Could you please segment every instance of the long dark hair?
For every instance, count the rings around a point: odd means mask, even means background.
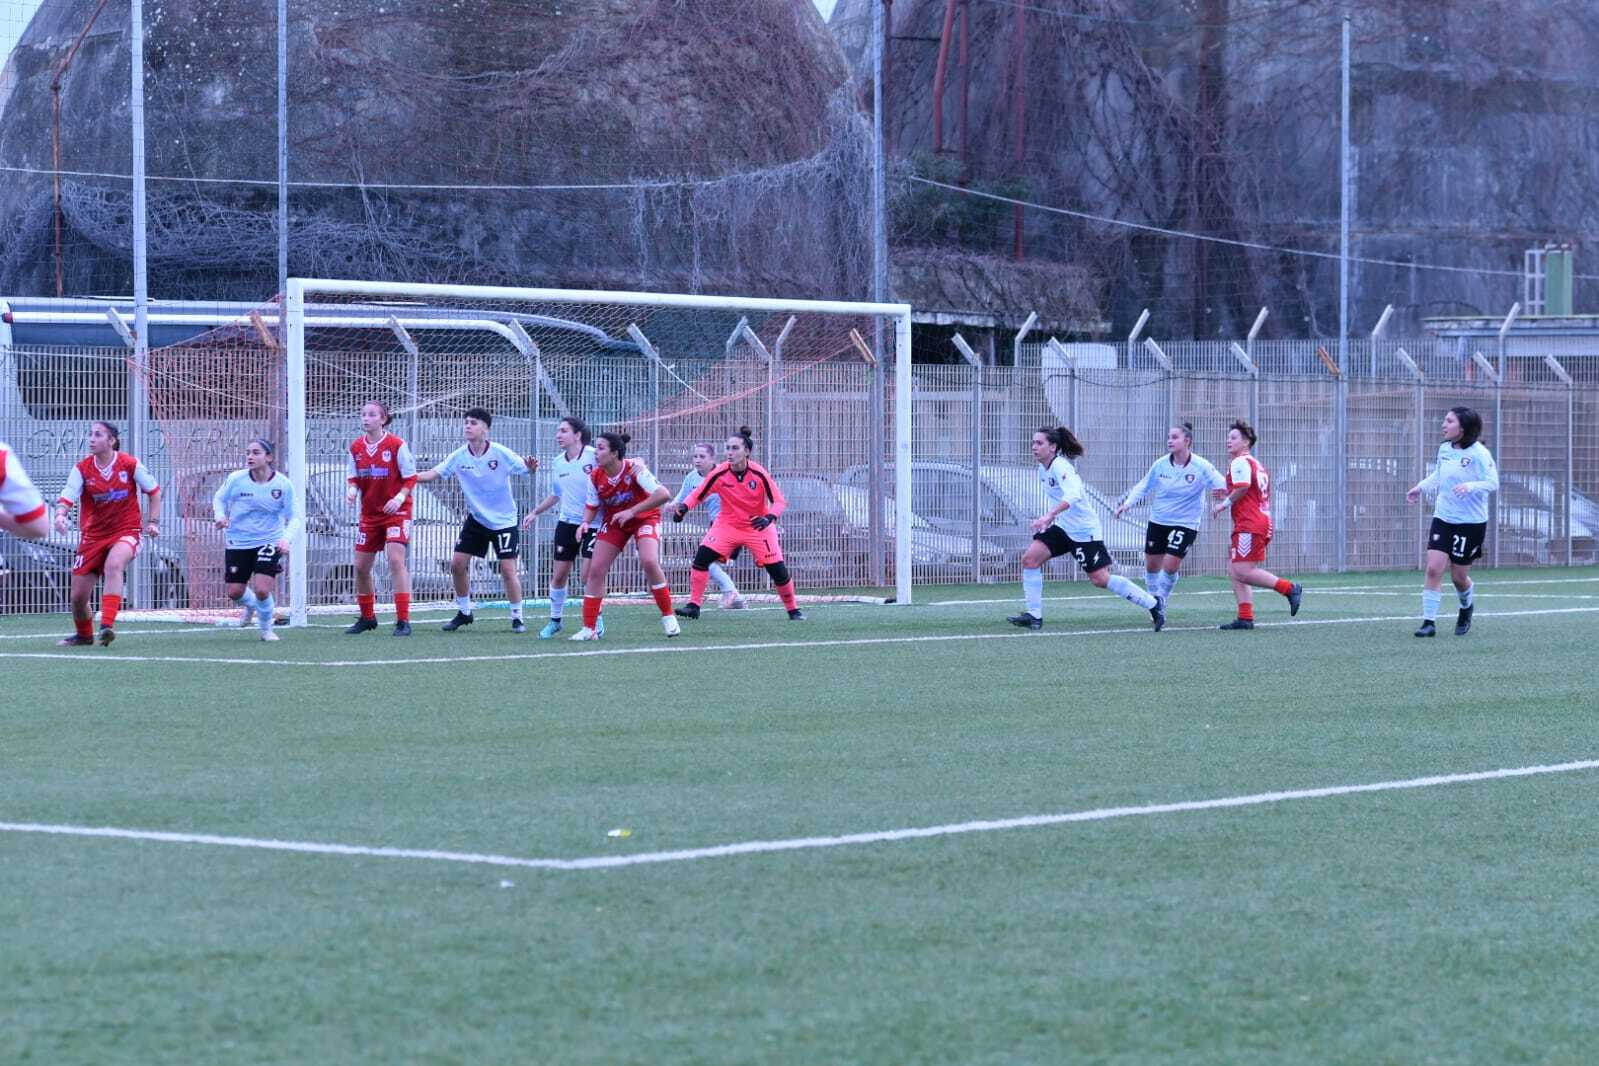
[[[1257,440],[1257,434],[1253,427],[1246,421],[1240,419],[1232,422],[1228,429],[1232,430],[1236,430],[1248,440],[1251,448],[1255,447]]]
[[[605,441],[612,452],[620,459],[626,457],[627,444],[631,439],[629,434],[610,431],[599,433],[599,438]]]
[[[1047,426],[1039,428],[1038,432],[1042,434],[1056,446],[1059,454],[1065,455],[1069,459],[1075,459],[1085,454],[1086,448],[1070,429],[1064,426],[1052,427]]]
[[[587,446],[591,444],[593,437],[592,431],[582,419],[575,416],[568,416],[559,420],[569,426],[571,430],[579,435],[582,445]]]
[[[1479,441],[1482,429],[1482,418],[1474,409],[1464,406],[1455,406],[1448,410],[1455,415],[1461,426],[1461,436],[1455,443],[1458,448],[1464,449]]]

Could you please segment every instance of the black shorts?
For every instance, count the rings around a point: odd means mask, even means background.
[[[584,559],[592,558],[594,539],[598,531],[592,526],[580,542],[577,533],[579,524],[562,521],[557,524],[554,535],[552,556],[555,561],[574,561],[580,554]]]
[[[1151,555],[1168,555],[1184,558],[1198,535],[1197,530],[1188,527],[1172,526],[1151,522],[1147,525],[1145,553]]]
[[[469,515],[464,522],[454,547],[454,552],[483,559],[491,548],[499,560],[518,558],[520,538],[520,529],[516,525],[503,529],[491,530]]]
[[[1103,542],[1099,540],[1087,541],[1076,541],[1069,537],[1060,527],[1052,525],[1042,532],[1034,534],[1033,540],[1043,541],[1050,551],[1052,558],[1070,554],[1076,561],[1084,573],[1092,573],[1111,565],[1113,561]]]
[[[1487,527],[1487,523],[1452,524],[1435,517],[1432,521],[1428,537],[1427,549],[1445,552],[1449,557],[1451,562],[1458,565],[1468,565],[1482,556]]]
[[[274,543],[260,546],[225,550],[225,582],[229,584],[245,584],[254,573],[274,577],[280,574],[282,567],[282,557]]]

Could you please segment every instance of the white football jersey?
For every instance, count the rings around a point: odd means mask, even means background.
[[[433,469],[440,478],[454,477],[459,481],[470,513],[477,522],[489,530],[505,530],[517,525],[517,510],[510,484],[510,477],[527,475],[528,468],[523,459],[504,445],[490,441],[482,455],[473,455],[469,445],[463,444]]]
[[[1125,502],[1129,505],[1136,504],[1153,492],[1150,521],[1167,526],[1197,528],[1204,513],[1207,490],[1225,487],[1225,478],[1211,463],[1199,455],[1191,453],[1188,463],[1181,467],[1174,465],[1170,453],[1157,459],[1143,479],[1128,493]]]
[[[1440,445],[1434,470],[1421,484],[1423,493],[1436,493],[1435,517],[1451,524],[1474,524],[1488,522],[1488,495],[1500,487],[1497,467],[1488,449],[1479,441],[1462,450],[1446,441]],[[1464,496],[1456,496],[1454,489],[1464,483],[1470,491]]]
[[[1039,479],[1052,504],[1065,502],[1070,506],[1055,517],[1054,524],[1075,541],[1099,541],[1104,538],[1099,518],[1086,496],[1082,482],[1073,465],[1064,456],[1058,455],[1049,465],[1039,467]]]
[[[568,459],[565,451],[559,452],[550,464],[551,492],[559,497],[559,521],[580,525],[583,519],[586,499],[591,486],[590,475],[596,464],[595,452],[592,446],[584,446],[576,459]]]

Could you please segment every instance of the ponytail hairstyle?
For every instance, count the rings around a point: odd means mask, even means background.
[[[393,422],[393,416],[390,410],[384,402],[375,399],[371,399],[361,406],[377,406],[383,414],[383,427],[387,427]]]
[[[1038,430],[1057,447],[1058,453],[1069,459],[1075,459],[1085,454],[1086,448],[1070,429],[1064,426],[1054,427],[1045,426]]]
[[[714,461],[716,454],[715,445],[711,442],[705,441],[694,442],[691,448],[692,452],[704,451]]]
[[[255,437],[247,441],[247,447],[251,444],[259,445],[271,461],[274,460],[275,450],[271,443],[264,437]]]
[[[1458,448],[1463,449],[1468,448],[1479,440],[1482,429],[1482,418],[1474,409],[1464,406],[1457,406],[1449,409],[1456,417],[1461,427],[1461,436],[1455,443]]]
[[[574,416],[567,416],[561,419],[571,430],[579,435],[581,442],[585,447],[591,445],[593,438],[593,433],[587,425],[581,418]]]
[[[90,424],[101,426],[111,436],[114,449],[120,451],[121,443],[119,430],[115,425],[107,421],[101,420],[96,420]],[[1480,428],[1480,419],[1478,424]]]
[[[1240,419],[1232,422],[1228,429],[1233,430],[1237,430],[1248,441],[1252,449],[1257,443],[1257,434],[1253,427],[1246,421]]]
[[[612,452],[619,458],[626,458],[627,443],[632,439],[629,434],[610,431],[599,433],[599,438],[605,441]]]

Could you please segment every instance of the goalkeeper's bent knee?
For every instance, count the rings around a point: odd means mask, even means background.
[[[790,574],[785,562],[781,560],[770,564],[765,567],[774,587],[788,584],[790,580]]]
[[[703,571],[708,571],[710,566],[721,561],[723,557],[711,549],[702,545],[698,549],[691,565],[692,570]]]

